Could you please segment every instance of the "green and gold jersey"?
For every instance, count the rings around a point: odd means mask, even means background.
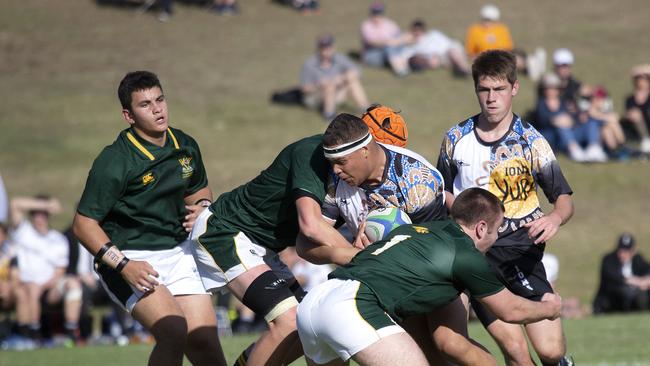
[[[249,182],[231,191],[221,195],[210,208],[222,224],[240,230],[260,245],[276,251],[295,245],[295,240],[299,230],[295,200],[303,196],[309,196],[322,205],[326,192],[329,165],[323,154],[322,143],[322,135],[316,135],[296,141],[283,149],[270,166]]]
[[[362,283],[374,293],[384,311],[396,319],[403,318],[410,315],[427,313],[452,301],[466,288],[472,296],[480,298],[501,291],[504,287],[493,273],[482,253],[477,250],[472,241],[455,222],[448,220],[432,221],[416,225],[403,225],[392,231],[386,239],[372,244],[355,256],[351,262],[331,273],[329,278],[352,279]]]
[[[80,214],[98,221],[113,243],[120,249],[155,250],[170,249],[187,238],[187,233],[182,226],[186,212],[184,198],[207,186],[207,178],[198,145],[194,139],[177,129],[168,128],[166,143],[162,148],[150,143],[139,137],[133,129],[129,128],[121,132],[115,142],[105,148],[95,160],[91,169],[77,210]]]

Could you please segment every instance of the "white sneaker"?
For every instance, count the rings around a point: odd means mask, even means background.
[[[640,144],[639,149],[642,153],[650,153],[650,137],[647,137],[643,139],[642,140]]]
[[[537,48],[534,52],[529,55],[526,60],[526,66],[529,78],[535,82],[539,81],[546,70],[546,51],[542,48]]]
[[[572,146],[574,147],[569,147],[568,151],[569,155],[568,153],[570,159],[576,162],[583,162],[587,161],[586,155],[584,150],[581,147],[577,146]]]
[[[585,151],[585,156],[587,160],[587,161],[594,162],[606,162],[608,159],[607,155],[601,145],[593,144],[589,145]]]

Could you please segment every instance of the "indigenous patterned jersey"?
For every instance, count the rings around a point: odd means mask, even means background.
[[[392,231],[386,239],[372,244],[355,256],[351,262],[331,273],[330,278],[350,279],[360,281],[374,293],[383,309],[392,317],[399,319],[410,315],[427,313],[452,301],[466,288],[472,296],[480,298],[500,292],[504,287],[490,268],[484,256],[475,247],[472,241],[455,222],[448,220],[438,220],[416,225],[403,225]]]
[[[194,139],[180,130],[168,128],[166,145],[159,147],[142,139],[130,128],[122,131],[114,143],[103,150],[93,163],[78,209],[80,214],[97,220],[114,244],[121,249],[154,250],[171,249],[187,238],[187,233],[182,226],[186,212],[184,198],[207,186],[207,179],[199,148]]]
[[[391,145],[379,144],[387,156],[382,183],[374,187],[353,187],[332,174],[322,212],[325,217],[332,220],[343,219],[353,235],[356,235],[359,225],[365,218],[370,210],[380,207],[397,206],[408,214],[412,222],[417,223],[446,217],[446,210],[444,204],[444,185],[442,176],[439,171],[421,156],[409,150]]]
[[[444,177],[446,189],[456,195],[468,188],[475,187],[484,188],[497,196],[505,206],[505,220],[499,231],[499,238],[494,246],[533,245],[533,240],[528,237],[526,230],[519,230],[525,224],[543,216],[539,203],[537,192],[537,184],[541,187],[550,202],[554,203],[560,194],[572,194],[571,189],[563,175],[551,147],[538,131],[515,115],[509,130],[502,138],[494,142],[488,143],[481,140],[474,129],[478,119],[477,115],[453,127],[447,132],[443,141],[437,167]]]
[[[309,196],[322,205],[326,192],[329,165],[324,156],[322,145],[322,135],[316,135],[295,142],[283,149],[270,166],[249,182],[229,192],[222,194],[209,208],[223,225],[235,228],[246,234],[258,244],[276,251],[295,245],[295,240],[299,230],[296,205],[295,200],[303,196]]]

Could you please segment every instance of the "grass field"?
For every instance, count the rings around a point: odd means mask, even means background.
[[[565,323],[565,332],[570,340],[569,353],[573,355],[579,366],[650,366],[650,350],[647,343],[650,326],[646,315],[619,315],[578,320],[570,320]],[[133,345],[119,348],[110,346],[67,349],[53,349],[23,352],[0,352],[0,366],[32,366],[37,365],[60,366],[68,366],[73,362],[80,365],[100,364],[106,366],[140,365],[145,363],[151,346]],[[253,340],[255,336],[235,336],[221,339],[227,360],[231,365],[243,348]],[[498,349],[478,322],[470,324],[470,334],[481,343],[487,346],[491,352],[499,357]],[[291,365],[305,365],[303,358]]]
[[[218,194],[239,185],[263,169],[283,146],[301,137],[323,131],[326,125],[317,114],[298,108],[283,107],[269,104],[270,91],[296,85],[301,62],[313,51],[315,36],[324,31],[334,32],[341,52],[358,48],[358,25],[365,15],[369,1],[324,0],[320,17],[305,17],[266,1],[241,1],[242,14],[232,17],[218,17],[197,6],[177,2],[175,15],[169,23],[158,23],[152,14],[136,15],[132,7],[98,6],[93,0],[3,0],[0,9],[0,170],[10,196],[47,192],[62,199],[66,213],[55,217],[55,227],[63,229],[70,221],[92,160],[124,128],[115,88],[126,71],[149,68],[160,75],[170,104],[171,124],[194,135],[200,143],[213,191]],[[503,20],[510,25],[516,45],[528,50],[540,45],[550,52],[557,47],[570,47],[576,55],[575,75],[587,82],[606,85],[613,96],[617,110],[621,113],[623,98],[631,87],[628,72],[632,65],[650,61],[647,0],[626,0],[615,2],[584,0],[565,1],[499,0]],[[646,224],[650,211],[647,198],[650,165],[645,161],[580,166],[560,157],[563,170],[575,192],[576,214],[546,248],[560,258],[559,292],[566,297],[577,297],[586,305],[595,292],[600,256],[612,247],[619,233],[627,230],[638,236],[641,251],[650,256],[650,226]],[[370,99],[402,110],[411,130],[411,148],[435,162],[444,129],[478,111],[470,80],[455,80],[445,70],[395,79],[387,70],[365,69],[362,78]],[[388,14],[404,27],[417,16],[451,36],[462,39],[467,25],[476,20],[482,0],[388,1]],[[648,320],[641,316],[634,318],[612,318],[608,321],[583,320],[568,323],[569,340],[588,336],[583,331],[604,328],[606,342],[584,343],[583,357],[596,365],[600,354],[618,355],[607,362],[616,361],[623,347],[639,346],[634,360],[647,359],[648,329],[629,338],[625,325],[647,326]],[[515,100],[515,111],[521,113],[533,105],[533,85],[523,77],[521,91]]]

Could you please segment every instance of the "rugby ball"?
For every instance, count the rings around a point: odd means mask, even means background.
[[[411,224],[411,220],[405,212],[398,208],[394,207],[388,207],[386,208],[380,208],[370,211],[366,219],[365,234],[371,243],[380,240],[381,240],[387,236],[390,231],[401,225],[407,224]]]

